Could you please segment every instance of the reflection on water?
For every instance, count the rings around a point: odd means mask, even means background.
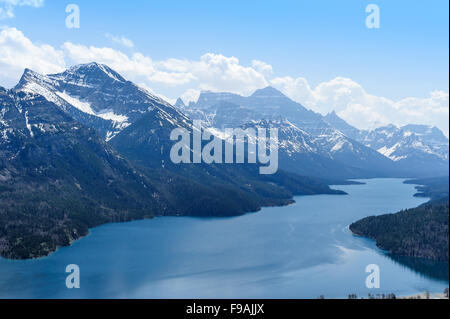
[[[405,266],[419,274],[428,277],[445,282],[449,281],[449,262],[440,262],[422,258],[418,258],[403,256],[388,255],[390,258],[399,264]]]

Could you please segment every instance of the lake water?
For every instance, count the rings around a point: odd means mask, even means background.
[[[425,291],[442,292],[448,285],[448,264],[408,258],[393,259],[377,248],[373,241],[352,235],[348,229],[349,224],[366,216],[395,212],[404,208],[416,207],[427,200],[413,197],[415,190],[413,185],[404,184],[398,179],[373,179],[364,181],[368,184],[335,187],[349,192],[348,196],[327,195],[296,197],[296,203],[286,207],[265,208],[260,212],[233,218],[217,218],[205,219],[181,217],[167,217],[121,224],[109,224],[92,230],[90,235],[48,257],[36,260],[16,261],[0,259],[0,298],[242,298],[316,298],[321,295],[330,298],[344,298],[352,292],[364,297],[369,293],[394,293],[398,295],[407,295]],[[68,264],[76,264],[80,267],[81,289],[67,289],[65,285],[65,269]],[[376,264],[380,266],[381,289],[367,289],[365,285],[366,274],[365,269],[368,264]]]

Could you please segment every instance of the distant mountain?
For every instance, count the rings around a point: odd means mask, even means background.
[[[349,124],[344,120],[337,115],[335,111],[333,111],[324,116],[324,120],[350,138],[358,141],[361,140],[362,131],[354,127]]]
[[[266,120],[284,118],[297,125],[308,132],[321,129],[325,126],[329,126],[325,123],[321,123],[321,115],[308,110],[301,105],[291,100],[277,90],[271,87],[255,91],[253,95],[245,97],[235,94],[227,93],[202,92],[199,97],[196,103],[191,102],[184,110],[189,116],[194,111],[198,110],[204,113],[207,121],[209,120],[212,125],[219,128],[226,127],[236,127],[255,120]],[[227,116],[227,111],[232,111],[236,112],[234,116]],[[226,111],[221,110],[225,104]]]
[[[417,176],[431,176],[448,175],[449,163],[449,141],[442,132],[438,128],[422,125],[408,125],[401,127],[390,125],[378,128],[374,130],[359,130],[338,117],[336,113],[331,113],[324,117],[331,124],[348,136],[375,150],[394,161],[398,168],[406,171]]]
[[[342,194],[342,192],[332,190],[321,180],[281,171],[273,175],[260,175],[257,164],[173,164],[170,158],[170,150],[174,143],[169,137],[172,130],[178,128],[184,128],[188,131],[192,131],[192,121],[174,120],[162,122],[156,113],[161,111],[156,109],[146,113],[137,121],[125,129],[109,142],[122,154],[144,170],[161,168],[186,179],[195,184],[180,191],[179,196],[172,199],[182,205],[193,205],[198,200],[197,214],[223,215],[241,213],[258,210],[261,206],[286,204],[290,202],[293,195],[318,194]],[[198,197],[197,192],[203,189],[208,190],[215,198]],[[202,206],[209,208],[199,211]],[[190,147],[190,153],[194,152]],[[229,207],[234,207],[231,211]]]
[[[285,160],[281,167],[294,172],[308,172],[317,176],[329,176],[343,178],[400,176],[404,173],[396,169],[392,161],[374,150],[347,136],[324,119],[322,115],[307,109],[300,104],[293,101],[274,88],[268,87],[257,91],[248,97],[227,93],[202,92],[197,102],[192,102],[187,106],[179,101],[178,107],[191,118],[204,121],[207,125],[218,128],[232,127],[230,128],[252,125],[260,121],[269,121],[275,127],[280,124],[284,131],[283,139],[286,143],[284,149],[291,160]],[[301,141],[297,139],[300,134],[302,136]]]
[[[273,127],[278,128],[279,150],[279,166],[286,170],[297,174],[313,176],[330,179],[340,179],[352,176],[361,176],[370,174],[368,170],[352,167],[335,160],[332,153],[323,148],[312,135],[293,124],[286,119],[278,120],[265,120],[255,121],[242,125],[242,129],[252,128],[256,130],[259,128],[269,129]]]

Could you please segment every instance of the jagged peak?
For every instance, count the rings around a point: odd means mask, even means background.
[[[23,73],[19,82],[24,81],[22,80],[40,79],[46,78],[46,76],[39,73],[28,68],[25,68]]]
[[[14,90],[19,91],[30,85],[32,85],[36,84],[40,86],[45,86],[52,81],[48,76],[39,73],[28,68],[25,68],[25,69],[18,83],[14,88]]]
[[[448,139],[445,135],[442,130],[441,130],[437,127],[432,125],[412,124],[408,124],[401,127],[400,128],[401,130],[405,132],[409,132],[413,133],[417,135],[427,135],[431,134],[436,136],[437,137],[442,138],[448,140]]]
[[[32,70],[28,68],[25,68],[22,76],[31,75],[39,74],[39,73]]]
[[[333,125],[345,125],[346,127],[350,127],[355,128],[347,122],[347,121],[342,118],[333,110],[324,116],[324,119]]]
[[[179,97],[176,101],[174,105],[174,106],[179,107],[184,107],[186,106],[183,100]]]
[[[267,87],[255,91],[251,96],[254,97],[286,97],[282,92],[278,90],[271,86],[267,86]]]
[[[112,69],[107,65],[96,62],[92,62],[88,63],[75,65],[71,67],[64,72],[59,74],[55,74],[51,76],[60,76],[72,74],[79,75],[83,75],[89,73],[96,72],[100,72],[104,74],[108,77],[116,81],[121,82],[126,82],[126,80],[117,72]]]
[[[340,118],[337,114],[335,110],[334,110],[330,112],[325,115],[325,117],[332,118]]]

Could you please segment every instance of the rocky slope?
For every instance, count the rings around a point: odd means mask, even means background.
[[[331,124],[337,128],[346,135],[375,150],[392,160],[398,168],[409,172],[413,176],[435,176],[448,175],[449,159],[449,139],[437,128],[424,125],[407,125],[400,127],[394,125],[390,125],[371,130],[360,130],[351,126],[334,113],[330,113],[324,118]]]

